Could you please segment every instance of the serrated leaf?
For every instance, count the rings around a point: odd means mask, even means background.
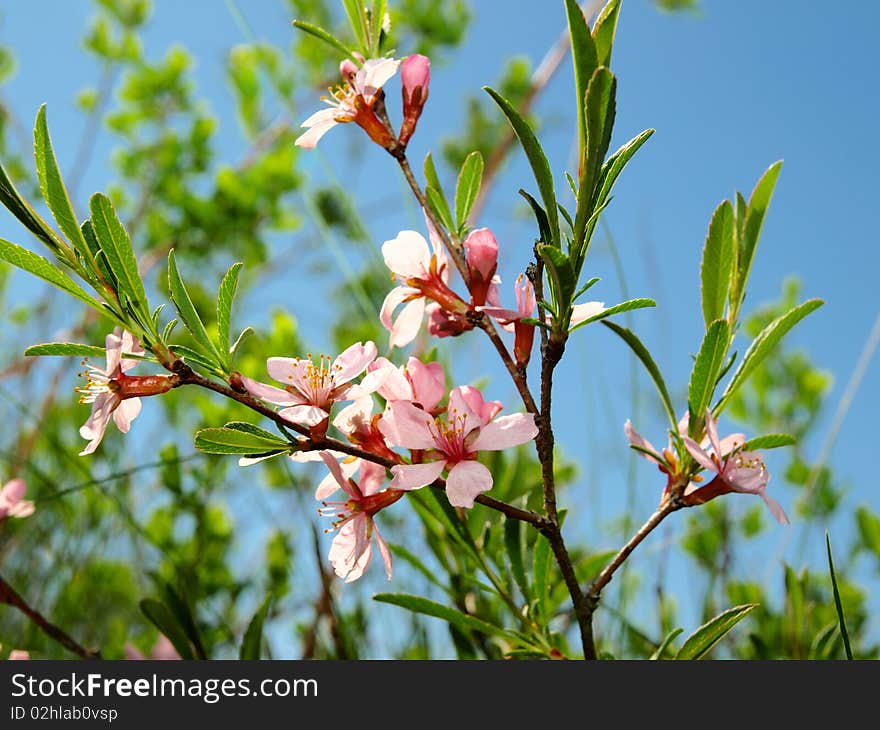
[[[675,657],[676,660],[694,660],[703,658],[708,652],[750,612],[757,607],[757,603],[750,603],[728,609],[701,626],[687,638]]]
[[[96,346],[74,343],[65,343],[58,342],[54,343],[47,343],[30,346],[24,352],[24,356],[61,356],[84,357],[94,357],[103,358],[106,352],[105,348]]]
[[[747,451],[753,451],[770,449],[793,445],[797,443],[797,439],[792,435],[779,433],[781,434],[769,434],[753,438],[746,441],[742,446],[742,450]]]
[[[579,155],[583,155],[586,139],[586,121],[584,104],[590,79],[598,65],[597,58],[597,51],[594,40],[587,25],[586,20],[577,0],[565,0],[565,4],[568,28],[571,41],[571,49],[575,80],[575,89],[579,131]]]
[[[830,576],[831,579],[836,612],[837,612],[839,627],[844,646],[845,652],[848,660],[853,660],[853,655],[846,624],[844,612],[841,600],[836,577],[830,542],[830,537],[827,529],[825,533],[826,541],[826,545]]]
[[[654,133],[655,129],[647,129],[622,146],[609,157],[603,165],[598,185],[599,191],[596,197],[597,206],[603,204],[607,199],[617,179],[630,160],[640,148]]]
[[[550,166],[545,154],[532,129],[516,110],[510,102],[493,89],[489,87],[482,87],[490,95],[508,119],[526,154],[538,186],[547,216],[552,240],[545,242],[557,246],[561,245],[557,207],[553,178]]]
[[[246,327],[241,333],[234,343],[230,346],[230,357],[234,357],[234,356],[245,339],[250,335],[254,334],[254,331],[252,327]]]
[[[689,433],[693,438],[702,431],[705,421],[705,412],[710,403],[717,381],[718,374],[723,365],[730,342],[729,325],[725,319],[718,319],[711,323],[706,332],[691,373],[688,390],[688,402],[690,410]]]
[[[646,347],[632,331],[606,320],[602,323],[616,334],[628,345],[643,364],[655,385],[660,396],[662,404],[673,429],[677,429],[678,420],[675,414],[667,387],[658,367]]]
[[[656,302],[652,299],[648,298],[635,298],[604,309],[596,314],[584,320],[571,328],[570,333],[584,326],[624,312],[643,308],[647,308],[656,306]]]
[[[782,161],[777,161],[766,170],[754,188],[750,197],[745,215],[741,240],[739,242],[736,289],[739,302],[744,299],[746,287],[761,231],[782,165]]]
[[[92,307],[99,312],[112,316],[104,305],[85,291],[68,276],[45,259],[29,250],[0,238],[0,258],[10,264],[26,271],[40,278]]]
[[[716,209],[711,220],[703,251],[701,266],[701,290],[704,319],[707,327],[714,321],[723,318],[725,306],[728,299],[735,260],[734,211],[729,201],[725,200]]]
[[[592,34],[596,50],[597,66],[610,66],[613,45],[620,8],[620,0],[610,0],[600,12],[593,26]]]
[[[503,628],[495,626],[482,620],[423,597],[402,593],[380,593],[373,596],[373,600],[398,606],[413,612],[439,618],[464,631],[477,631],[485,634],[509,640],[510,636]]]
[[[274,441],[284,441],[279,436],[256,425],[248,422],[236,421],[224,423],[224,428],[239,431],[253,435],[263,439]]]
[[[272,596],[266,598],[261,606],[252,618],[245,632],[239,653],[239,660],[259,660],[261,653],[261,647],[264,623],[271,604]]]
[[[298,20],[294,20],[291,25],[321,40],[342,53],[348,57],[355,58],[355,51],[329,33],[329,32],[318,26]]]
[[[203,350],[200,354],[207,357],[215,366],[219,365],[222,369],[224,365],[224,360],[217,351],[190,297],[177,267],[173,249],[168,255],[168,272],[169,288],[172,299],[183,323]]]
[[[153,599],[143,599],[139,605],[142,613],[162,634],[168,638],[181,658],[185,660],[191,660],[195,659],[192,648],[184,630],[176,620],[172,612],[165,604]]]
[[[37,173],[41,192],[60,229],[73,245],[78,250],[90,259],[91,254],[81,231],[68,194],[65,188],[49,134],[46,118],[46,103],[39,108],[34,129],[34,149]]]
[[[115,277],[121,290],[131,303],[135,311],[142,315],[145,325],[149,318],[149,311],[147,298],[130,238],[118,218],[111,202],[106,196],[96,193],[90,200],[90,210],[93,230],[110,269]]]
[[[819,299],[811,299],[793,308],[773,321],[763,329],[753,341],[744,355],[742,361],[732,377],[720,400],[712,411],[716,416],[721,413],[724,407],[732,396],[789,330],[810,313],[822,306],[824,302]]]
[[[684,631],[679,627],[672,630],[663,640],[654,653],[650,656],[650,660],[661,660],[664,654],[669,647],[672,641]]]
[[[521,530],[521,525],[518,520],[506,519],[504,525],[505,546],[513,577],[527,603],[531,600],[531,593],[524,566]]]
[[[467,156],[461,168],[457,181],[455,197],[456,221],[459,231],[465,226],[471,210],[478,196],[482,180],[484,165],[482,156],[477,150]]]
[[[254,456],[282,453],[290,449],[289,444],[279,438],[265,432],[268,436],[259,435],[235,428],[208,428],[197,431],[194,442],[196,448],[205,453],[226,455],[235,454]]]
[[[230,348],[230,321],[232,305],[237,287],[239,274],[242,267],[242,262],[236,262],[228,270],[221,281],[218,291],[217,300],[218,348],[228,371],[230,362],[229,352]]]

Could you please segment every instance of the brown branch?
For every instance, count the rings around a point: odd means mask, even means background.
[[[48,636],[61,644],[70,651],[84,659],[101,659],[101,652],[96,649],[86,649],[64,631],[47,620],[44,616],[34,609],[0,576],[0,602],[16,608]]]

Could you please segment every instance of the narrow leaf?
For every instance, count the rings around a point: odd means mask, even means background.
[[[519,189],[519,194],[525,199],[532,209],[538,225],[540,239],[542,243],[550,243],[552,236],[549,226],[549,221],[546,213],[537,200],[523,189]]]
[[[239,659],[244,660],[260,660],[263,629],[263,626],[271,604],[272,596],[266,598],[261,606],[252,618],[245,632],[239,654]]]
[[[704,319],[707,327],[714,321],[723,318],[730,287],[735,257],[734,216],[733,208],[729,201],[725,200],[716,209],[712,217],[704,247],[701,266],[701,288]]]
[[[608,317],[624,312],[643,308],[647,308],[656,306],[656,302],[652,299],[648,298],[638,298],[629,300],[605,309],[575,325],[570,331],[574,331],[593,322],[600,321]]]
[[[674,411],[669,393],[658,367],[646,347],[632,331],[608,321],[603,321],[603,324],[620,337],[633,351],[645,367],[653,381],[657,389],[672,428],[677,430],[677,419]]]
[[[689,433],[693,438],[702,431],[705,420],[705,412],[710,402],[715,389],[718,373],[723,365],[730,342],[729,325],[725,319],[717,319],[709,325],[698,353],[691,373],[688,390],[688,402],[690,410]]]
[[[738,254],[737,287],[737,292],[740,303],[744,299],[746,287],[761,231],[782,165],[782,161],[778,161],[767,169],[752,191],[745,216],[743,233]]]
[[[781,434],[769,434],[753,438],[748,440],[743,444],[742,449],[746,451],[753,451],[769,449],[793,445],[797,442],[796,438],[792,435],[779,433]]]
[[[531,593],[524,567],[521,528],[521,524],[518,520],[508,519],[504,523],[504,532],[506,552],[510,565],[512,574],[515,581],[526,601],[530,601]]]
[[[463,164],[457,182],[455,197],[456,221],[459,231],[464,226],[480,190],[484,165],[482,156],[477,150],[468,155]]]
[[[602,205],[607,199],[618,177],[630,160],[640,148],[654,133],[655,129],[647,129],[622,146],[609,157],[603,166],[598,186],[599,190],[596,200],[597,205]]]
[[[348,57],[355,58],[355,51],[334,37],[329,32],[318,26],[295,19],[292,23],[295,27],[323,41],[332,47],[346,55]]]
[[[56,254],[63,257],[70,252],[69,248],[43,218],[38,215],[33,208],[20,194],[15,187],[6,170],[0,164],[0,202],[32,233]]]
[[[545,243],[560,246],[558,213],[552,172],[545,154],[532,129],[516,110],[510,102],[493,89],[486,87],[482,87],[490,95],[508,119],[524,150],[531,166],[544,204],[544,208],[547,215],[552,240]]]
[[[819,299],[811,299],[793,308],[769,324],[753,341],[744,355],[742,361],[732,377],[720,400],[712,412],[717,416],[721,412],[728,401],[736,391],[772,350],[789,330],[810,313],[822,306],[824,302]]]
[[[582,156],[586,140],[586,122],[584,106],[588,86],[593,73],[598,66],[596,46],[587,24],[586,20],[577,0],[565,0],[566,12],[572,51],[572,59],[574,68],[576,101],[578,114],[579,134],[579,151]]]
[[[825,533],[826,539],[826,546],[834,600],[839,623],[840,632],[843,640],[845,652],[848,660],[853,660],[853,655],[848,634],[843,608],[838,587],[833,560],[829,534],[827,529]]]
[[[229,356],[230,342],[230,323],[231,309],[237,286],[242,263],[236,261],[228,270],[221,281],[218,291],[217,300],[218,349],[228,370],[230,360]]]
[[[34,345],[27,348],[24,353],[25,356],[61,356],[84,357],[91,357],[104,358],[106,352],[103,347],[73,343],[65,343],[57,342]]]
[[[532,596],[535,602],[535,612],[545,627],[549,624],[551,618],[548,598],[550,594],[549,576],[552,553],[549,540],[540,535],[536,540],[533,556],[533,568],[532,572],[533,580]]]
[[[373,596],[376,601],[398,606],[413,612],[439,618],[465,631],[474,630],[488,635],[509,639],[507,632],[503,629],[477,618],[423,597],[401,593],[380,593]]]
[[[654,653],[650,656],[650,660],[660,660],[669,647],[672,641],[684,631],[679,627],[672,630],[663,640]]]
[[[194,442],[197,449],[206,453],[221,454],[267,455],[289,451],[290,447],[286,442],[276,437],[259,435],[234,428],[205,428],[196,433]]]
[[[592,34],[596,49],[597,66],[610,66],[613,45],[620,8],[620,0],[610,0],[601,11],[594,24]]]
[[[702,658],[738,623],[759,604],[751,603],[730,608],[712,619],[700,627],[687,638],[675,657],[678,660],[693,660]]]
[[[444,195],[440,191],[429,185],[425,190],[425,195],[428,206],[436,219],[448,230],[455,230],[455,226],[450,209]]]
[[[191,333],[197,342],[203,349],[203,354],[213,358],[214,362],[222,367],[225,362],[218,352],[207,332],[203,323],[190,297],[177,267],[173,249],[168,255],[168,270],[169,288],[172,299],[183,323]]]
[[[341,0],[349,20],[351,27],[360,46],[360,50],[365,53],[369,53],[370,49],[369,38],[369,25],[366,17],[365,8],[362,0]]]
[[[170,609],[164,604],[153,599],[143,599],[139,605],[142,613],[162,634],[168,638],[181,658],[185,660],[191,660],[195,659],[190,643],[183,629],[176,620]]]

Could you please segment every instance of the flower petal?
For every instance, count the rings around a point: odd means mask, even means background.
[[[342,432],[347,435],[351,435],[359,432],[367,432],[370,428],[373,414],[374,400],[369,396],[354,400],[354,402],[340,410],[333,421],[333,425]]]
[[[314,149],[318,142],[324,135],[328,131],[339,123],[336,119],[334,109],[325,109],[318,112],[307,119],[302,126],[307,126],[310,128],[297,138],[293,145],[308,150]],[[323,115],[321,119],[310,124],[307,123],[319,115]]]
[[[781,505],[763,491],[760,494],[762,499],[768,507],[779,524],[784,525],[789,525],[790,521],[787,515]]]
[[[604,302],[591,301],[573,306],[570,323],[571,328],[599,314],[605,310]]]
[[[438,461],[419,464],[410,464],[396,465],[391,468],[393,478],[388,488],[403,490],[411,490],[423,487],[435,481],[441,475],[446,463],[445,459]]]
[[[367,516],[362,512],[343,525],[333,540],[329,554],[329,560],[338,576],[348,582],[354,581],[362,576],[370,561],[371,555],[371,547],[367,534]]]
[[[534,439],[538,433],[538,429],[535,423],[534,415],[530,413],[518,413],[500,417],[482,427],[476,439],[470,446],[472,451],[495,450],[501,450],[525,443]]]
[[[435,408],[445,393],[445,376],[442,365],[438,362],[424,363],[415,357],[409,357],[406,368],[406,374],[411,385],[412,399],[421,404],[427,411]]]
[[[371,341],[364,343],[360,342],[353,344],[336,357],[331,366],[331,372],[334,384],[338,386],[348,382],[364,371],[367,367],[377,356],[377,346]]]
[[[390,331],[389,347],[403,347],[413,341],[418,334],[423,322],[425,309],[425,300],[422,296],[408,302],[400,312]]]
[[[455,422],[457,429],[459,423],[463,435],[467,436],[470,432],[484,425],[490,419],[484,419],[483,414],[487,411],[486,404],[479,390],[470,386],[458,386],[450,392],[447,410],[447,419],[450,424]]]
[[[388,403],[384,413],[378,424],[379,430],[390,444],[409,449],[430,449],[436,446],[433,427],[433,418],[423,410],[406,401],[396,401]]]
[[[381,370],[386,371],[386,376],[377,391],[386,401],[405,400],[414,401],[413,388],[403,369],[396,366],[386,358],[380,356],[368,368],[372,373]]]
[[[279,410],[279,415],[292,423],[309,427],[317,425],[329,417],[329,413],[323,409],[312,405],[298,405]]]
[[[288,406],[295,405],[303,405],[304,399],[298,394],[293,394],[283,389],[261,383],[245,376],[241,376],[242,383],[246,391],[251,395],[261,400],[278,405]]]
[[[472,508],[474,504],[474,500],[479,494],[491,490],[493,483],[492,476],[487,467],[476,461],[464,461],[455,465],[449,472],[446,483],[446,493],[450,503],[455,507]]]
[[[686,436],[681,436],[687,450],[690,454],[699,464],[705,468],[715,472],[719,472],[719,468],[711,458],[708,453],[701,448],[694,440]]]
[[[9,504],[14,504],[23,498],[26,491],[26,484],[23,479],[15,478],[6,483],[0,491],[0,502],[4,501]]]
[[[364,461],[361,468],[361,475],[358,484],[359,489],[362,495],[367,496],[375,494],[380,491],[386,480],[386,469],[381,465]]]
[[[384,564],[387,577],[389,581],[392,579],[392,558],[390,550],[387,544],[381,536],[374,521],[373,532],[379,552]]]
[[[652,452],[659,455],[657,451],[652,444],[640,435],[632,426],[631,422],[628,418],[625,424],[625,433],[630,444]],[[656,458],[651,456],[643,451],[637,452],[646,459],[661,466],[663,462]]]
[[[113,413],[113,419],[121,433],[127,433],[130,429],[132,421],[141,413],[142,403],[140,398],[130,398],[122,401],[119,406]]]
[[[422,235],[412,230],[403,230],[396,237],[382,244],[382,254],[387,267],[395,274],[403,279],[422,279],[428,277],[431,258],[431,254],[428,244]]]
[[[705,416],[706,433],[713,450],[713,452],[717,459],[721,460],[722,454],[721,446],[717,428],[717,422],[713,417],[710,409],[707,408]]]
[[[359,460],[353,462],[353,470],[351,464],[347,465],[342,465],[327,451],[320,451],[320,456],[330,471],[330,475],[336,483],[335,486],[326,484],[327,480],[323,480],[319,485],[316,491],[315,498],[320,501],[340,487],[352,498],[359,501],[363,496],[359,490],[352,485],[349,478],[359,467]]]

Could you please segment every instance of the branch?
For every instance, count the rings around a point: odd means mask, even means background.
[[[102,659],[100,651],[96,649],[86,649],[61,629],[50,622],[41,614],[33,608],[0,576],[0,603],[4,603],[17,609],[46,634],[72,652],[84,659]]]

